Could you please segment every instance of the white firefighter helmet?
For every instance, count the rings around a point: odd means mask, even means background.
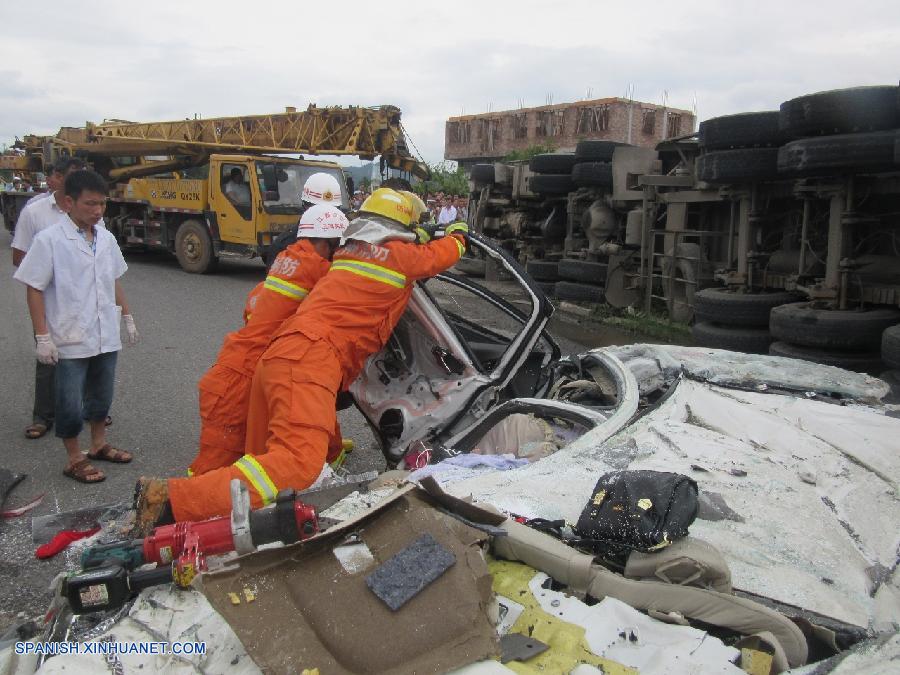
[[[316,204],[307,209],[300,217],[297,233],[298,238],[340,238],[349,224],[348,219],[337,207],[329,204]]]
[[[322,172],[318,172],[309,176],[304,184],[301,194],[301,200],[307,202],[314,204],[321,204],[340,205],[342,202],[341,188],[337,180],[333,175]]]

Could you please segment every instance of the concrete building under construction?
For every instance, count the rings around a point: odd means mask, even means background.
[[[448,118],[445,130],[445,159],[454,160],[465,166],[475,163],[499,160],[516,150],[522,150],[537,145],[551,146],[557,150],[573,149],[579,140],[598,139],[626,142],[637,146],[652,147],[662,140],[692,133],[695,128],[695,115],[690,111],[621,98],[605,98]]]

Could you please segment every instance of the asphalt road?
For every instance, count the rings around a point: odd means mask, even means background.
[[[264,277],[264,268],[259,261],[224,261],[216,275],[192,275],[182,272],[173,257],[163,254],[134,253],[125,255],[130,268],[122,280],[141,338],[140,345],[123,349],[119,356],[109,441],[134,453],[136,459],[129,465],[98,463],[108,478],[97,485],[82,485],[62,475],[66,460],[61,442],[50,433],[40,440],[27,440],[22,432],[31,419],[34,365],[33,343],[23,287],[11,279],[13,270],[8,252],[10,237],[4,228],[0,231],[0,310],[7,318],[0,326],[0,346],[4,362],[0,392],[0,467],[28,475],[7,499],[6,508],[22,505],[43,494],[43,502],[27,515],[0,521],[0,633],[16,619],[40,617],[49,604],[51,580],[65,568],[77,568],[76,556],[64,553],[48,561],[36,560],[31,535],[31,517],[130,500],[138,477],[182,475],[195,453],[199,430],[195,383],[213,361],[225,334],[239,326],[244,299],[251,288]],[[384,468],[383,458],[365,421],[355,408],[339,413],[344,436],[353,438],[357,446],[347,465],[351,473]],[[584,344],[561,340],[564,351],[581,350]],[[605,342],[598,334],[595,345]]]
[[[41,614],[48,604],[48,588],[54,576],[70,562],[64,553],[49,561],[37,561],[31,539],[31,517],[131,499],[136,479],[143,475],[162,476],[182,475],[195,453],[199,430],[196,382],[214,360],[224,334],[240,325],[244,299],[251,288],[264,277],[264,268],[259,261],[224,262],[215,276],[190,275],[181,271],[173,257],[161,254],[126,254],[129,269],[122,281],[142,339],[138,345],[120,352],[116,376],[116,387],[109,438],[113,445],[133,451],[135,459],[130,465],[97,464],[108,477],[97,485],[82,485],[62,475],[66,458],[60,441],[50,433],[38,440],[27,440],[22,432],[31,419],[34,368],[33,343],[23,287],[11,279],[13,272],[9,252],[10,235],[2,229],[0,239],[0,310],[7,319],[0,324],[0,346],[4,363],[0,385],[0,467],[28,475],[11,493],[5,508],[24,504],[44,493],[43,503],[25,516],[0,521],[0,631],[22,611],[30,618]],[[362,416],[354,408],[339,414],[344,433],[358,444],[347,465],[351,473],[383,468],[384,461]]]

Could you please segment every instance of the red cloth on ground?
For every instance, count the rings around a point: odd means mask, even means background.
[[[50,542],[38,547],[35,552],[36,557],[40,559],[46,559],[54,556],[74,542],[84,538],[89,537],[98,532],[101,528],[97,527],[87,530],[80,531],[72,530],[63,530],[56,534]]]

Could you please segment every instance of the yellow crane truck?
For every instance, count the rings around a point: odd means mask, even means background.
[[[300,194],[306,178],[314,172],[332,173],[338,179],[345,207],[350,202],[341,168],[337,163],[304,159],[304,155],[354,155],[368,160],[380,155],[382,167],[427,177],[428,168],[409,154],[400,121],[400,109],[393,107],[311,107],[299,112],[291,108],[280,114],[144,123],[111,120],[78,128],[63,127],[55,136],[26,136],[13,146],[13,152],[0,156],[0,167],[24,175],[42,172],[63,156],[81,156],[110,182],[111,191],[105,216],[106,225],[122,246],[173,251],[184,271],[203,274],[214,269],[221,255],[264,256],[276,235],[296,225],[300,207]],[[0,193],[0,206],[7,228],[12,230],[29,193]],[[235,180],[244,184],[239,199],[226,186]],[[277,157],[288,154],[300,157]]]

